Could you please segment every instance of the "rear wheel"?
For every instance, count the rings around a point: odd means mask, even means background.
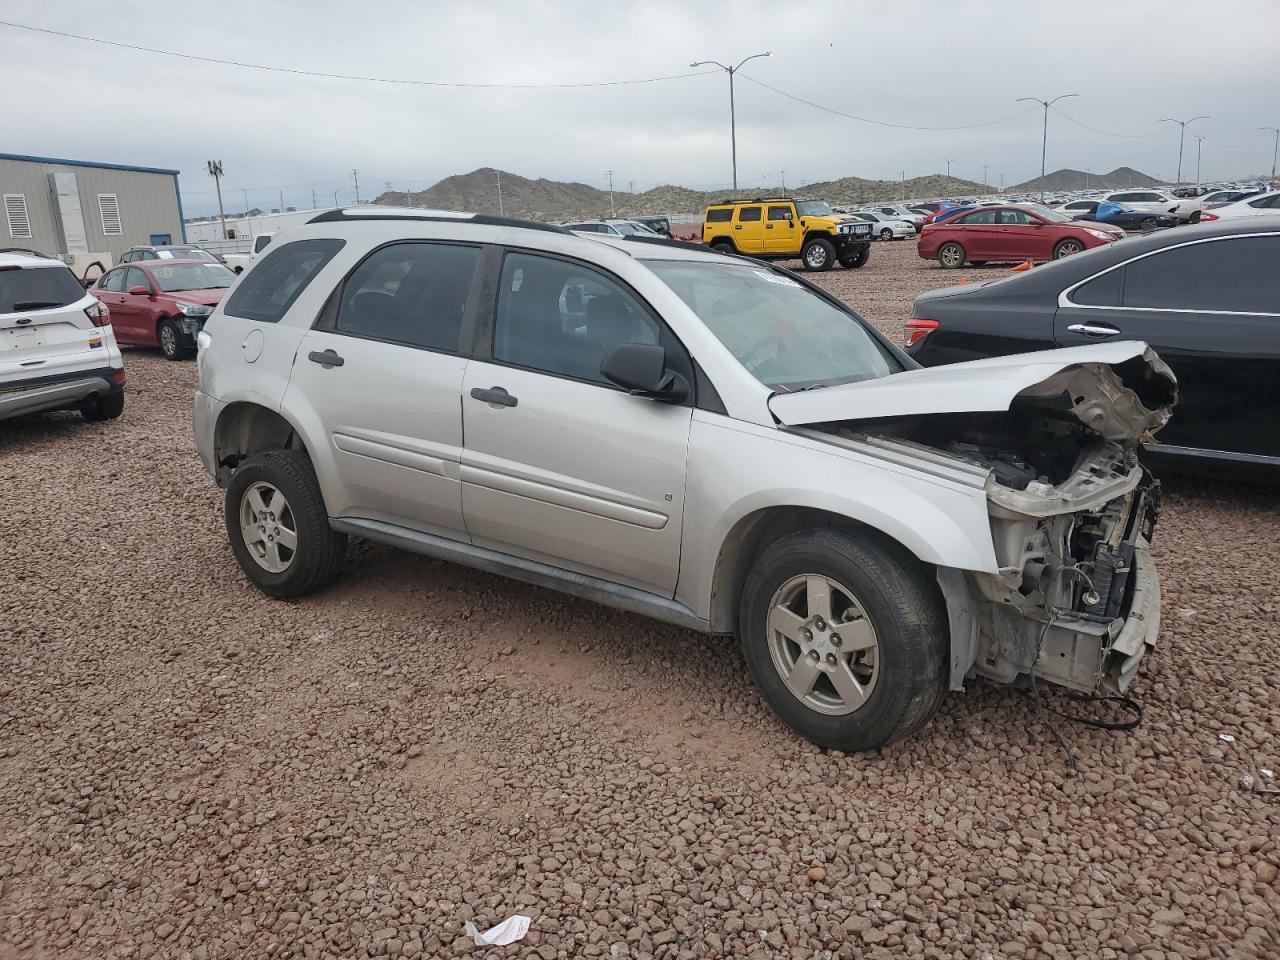
[[[946,242],[938,249],[937,258],[940,265],[947,269],[955,269],[963,267],[966,257],[964,249],[958,242]]]
[[[842,267],[853,269],[859,268],[863,266],[868,262],[870,253],[870,248],[869,244],[863,244],[853,252],[840,257],[839,261]]]
[[[95,394],[82,402],[79,409],[85,419],[92,422],[97,422],[119,418],[123,412],[125,399],[123,389],[118,392],[104,396]]]
[[[1153,218],[1145,218],[1139,222],[1139,229],[1144,232],[1154,230],[1158,225],[1157,219]]]
[[[736,251],[732,243],[724,240],[720,240],[712,243],[710,248],[714,251],[721,254],[730,255],[734,254]]]
[[[157,331],[157,337],[163,357],[170,360],[181,360],[189,356],[190,351],[181,345],[181,333],[176,322],[172,319],[165,319],[160,322]]]
[[[1054,246],[1052,254],[1054,260],[1082,252],[1084,248],[1080,241],[1073,239],[1064,239]]]
[[[1201,219],[1201,211],[1197,210],[1190,215],[1189,222],[1193,224],[1199,223]]]
[[[225,496],[225,519],[231,548],[243,572],[265,593],[276,598],[293,597],[312,592],[333,579],[342,564],[347,538],[330,527],[320,487],[309,458],[299,450],[277,450],[258,454],[242,462],[233,474]]]
[[[830,528],[802,531],[773,543],[758,557],[745,584],[739,612],[739,634],[748,667],[769,705],[785,722],[815,744],[845,750],[873,750],[919,730],[935,712],[946,690],[949,643],[944,612],[936,589],[921,566],[881,540]]]
[[[836,251],[832,243],[824,238],[815,238],[805,244],[802,251],[802,260],[807,271],[821,272],[828,270],[836,260]]]

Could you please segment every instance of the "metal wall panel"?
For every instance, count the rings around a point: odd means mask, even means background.
[[[20,193],[25,195],[32,228],[32,238],[20,240],[10,238],[7,223],[0,212],[0,246],[32,247],[52,255],[65,252],[50,191],[49,174],[68,172],[76,174],[87,246],[91,252],[108,252],[115,261],[132,245],[149,243],[153,235],[168,234],[175,244],[183,242],[183,232],[175,177],[169,174],[82,165],[72,165],[0,157],[0,193]],[[122,232],[119,236],[104,236],[98,205],[98,194],[115,194],[118,200]]]

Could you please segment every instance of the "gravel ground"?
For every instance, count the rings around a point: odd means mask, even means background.
[[[1280,957],[1280,798],[1243,788],[1241,778],[1280,769],[1280,585],[1276,491],[1233,483],[1174,478],[1157,538],[1166,629],[1132,690],[1147,712],[1139,731],[1114,734],[1038,715],[1024,693],[977,684],[946,699],[936,720],[916,738],[871,756],[827,754],[800,742],[768,714],[751,688],[734,645],[511,582],[367,544],[357,545],[338,585],[302,603],[270,602],[240,577],[225,541],[219,494],[198,468],[188,424],[195,368],[131,350],[125,418],[98,426],[61,413],[0,424],[0,849],[0,958],[453,956],[473,952],[461,925],[470,918],[482,929],[520,911],[534,918],[527,940],[488,955],[540,957]],[[949,280],[905,243],[878,244],[869,267],[820,279],[896,337],[914,294]],[[1057,726],[1081,768],[1071,776],[1051,732]]]

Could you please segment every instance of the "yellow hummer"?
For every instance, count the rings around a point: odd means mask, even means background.
[[[800,258],[808,271],[826,271],[837,261],[846,268],[862,267],[869,258],[872,225],[857,218],[836,214],[824,200],[781,198],[757,198],[750,200],[727,200],[708,205],[704,215],[703,242],[719,252],[744,254],[759,259],[777,260]]]

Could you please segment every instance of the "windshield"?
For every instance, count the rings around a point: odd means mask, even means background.
[[[154,251],[158,259],[191,259],[214,263],[218,262],[213,255],[199,248],[179,247],[157,249]]]
[[[655,233],[647,227],[639,223],[633,222],[615,222],[612,224],[622,235],[634,235],[651,236]]]
[[[151,267],[150,272],[162,291],[169,292],[192,290],[227,288],[237,278],[233,271],[226,267],[216,263],[186,263]]]
[[[816,200],[796,201],[796,208],[800,216],[829,216],[833,215],[833,211],[826,201]]]
[[[858,316],[835,306],[781,272],[762,266],[647,260],[648,267],[679,296],[746,369],[765,386],[785,392],[882,377],[903,370],[901,363],[864,325]]]

